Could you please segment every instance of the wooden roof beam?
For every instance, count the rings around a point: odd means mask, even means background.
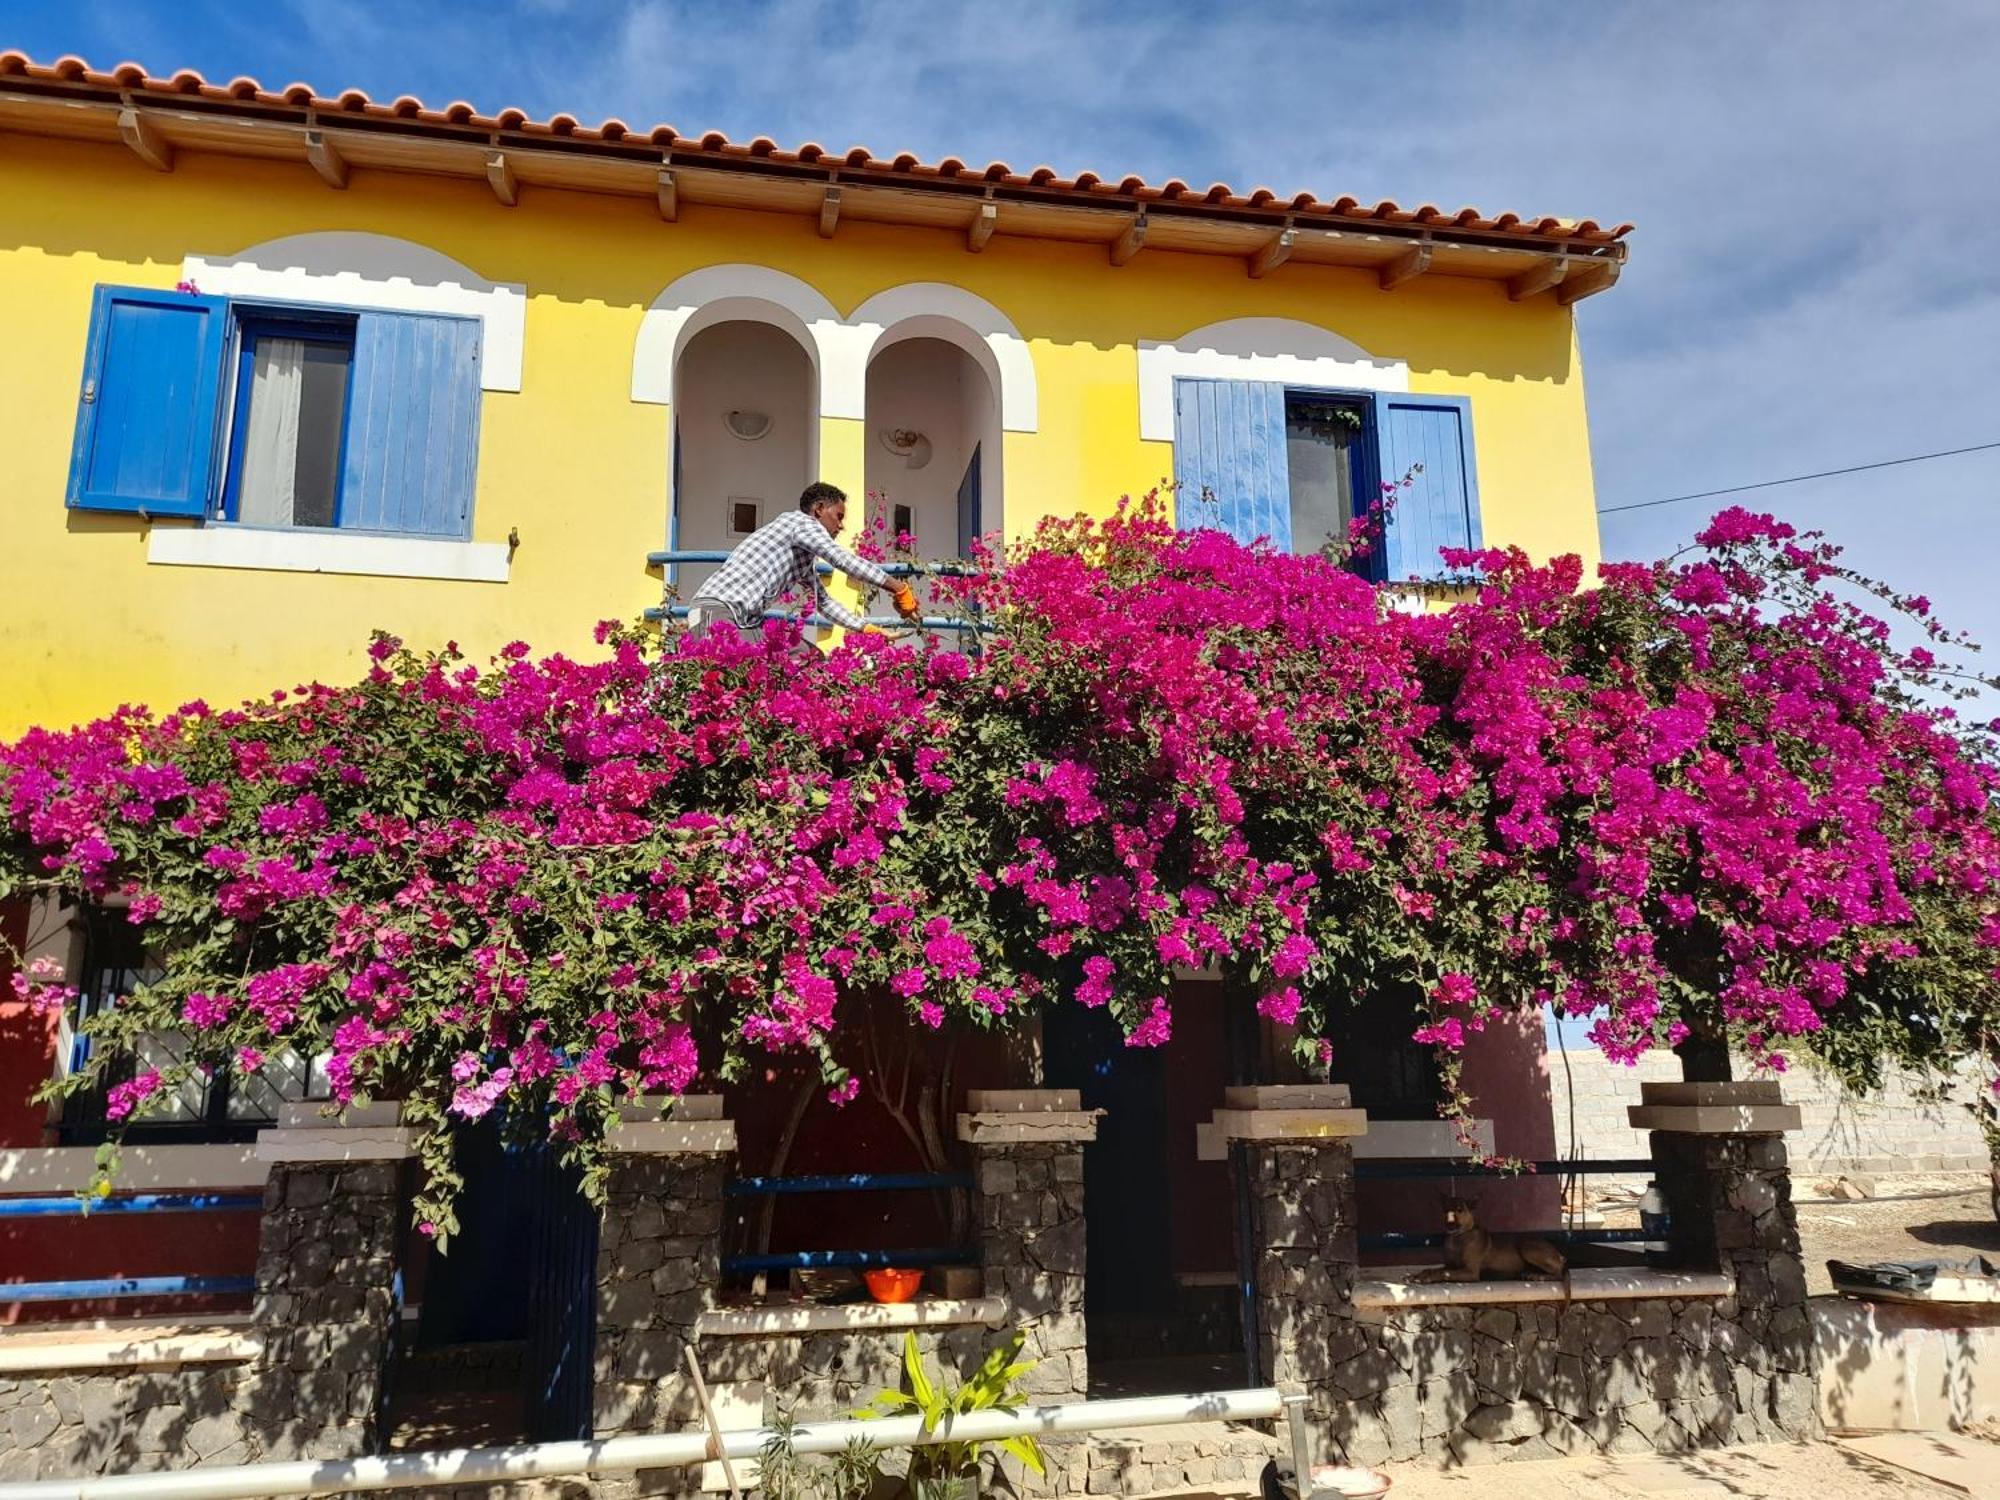
[[[1124,266],[1136,256],[1145,243],[1148,226],[1147,213],[1142,209],[1134,217],[1130,223],[1110,246],[1109,255],[1110,264],[1115,267]]]
[[[309,129],[305,135],[306,158],[318,175],[333,189],[346,189],[350,177],[348,164],[335,145],[319,129]]]
[[[1563,281],[1556,289],[1557,300],[1561,305],[1568,306],[1584,298],[1609,289],[1616,284],[1622,269],[1622,259],[1592,259],[1582,272]]]
[[[489,184],[496,198],[501,204],[511,207],[519,205],[519,186],[512,164],[504,151],[487,151],[486,158],[486,173]]]
[[[967,250],[977,254],[983,250],[993,235],[997,226],[997,205],[990,200],[981,203],[967,230]]]
[[[1556,254],[1547,257],[1510,280],[1507,287],[1510,300],[1521,301],[1557,286],[1565,277],[1569,263],[1568,255]]]
[[[1296,240],[1296,230],[1288,226],[1249,259],[1247,265],[1248,275],[1254,279],[1261,279],[1292,256]]]
[[[152,122],[131,106],[120,109],[118,120],[120,134],[125,144],[147,165],[160,172],[171,172],[174,167],[174,149]]]
[[[836,231],[841,205],[841,189],[835,185],[831,185],[826,189],[820,210],[818,224],[818,233],[823,238],[832,238]]]
[[[1382,267],[1379,273],[1379,285],[1383,291],[1392,291],[1424,274],[1430,267],[1434,248],[1430,236],[1426,234],[1408,250]]]

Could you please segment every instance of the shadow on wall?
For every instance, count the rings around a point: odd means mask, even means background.
[[[1819,1359],[1821,1413],[1829,1428],[1840,1430],[1955,1430],[2000,1420],[2000,1311],[1875,1303],[1839,1298],[1821,1298],[1810,1306]]]

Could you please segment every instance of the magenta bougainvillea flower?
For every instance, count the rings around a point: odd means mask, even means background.
[[[1950,704],[1957,647],[1921,598],[1869,585],[1819,539],[1738,509],[1717,516],[1688,555],[1658,565],[1537,562],[1508,549],[1445,554],[1456,581],[1419,609],[1339,556],[1292,556],[1173,526],[1144,502],[1104,520],[1048,523],[996,565],[931,581],[933,611],[974,610],[998,629],[975,650],[858,637],[815,651],[779,622],[748,641],[600,626],[598,657],[540,656],[516,642],[485,667],[378,636],[358,683],[297,687],[236,709],[126,710],[76,729],[38,729],[0,750],[0,893],[124,894],[164,971],[95,1022],[94,1069],[142,1031],[184,1029],[195,1067],[324,1053],[335,1097],[402,1096],[433,1164],[448,1162],[450,1122],[506,1111],[589,1162],[622,1101],[743,1078],[785,1054],[813,1059],[833,1100],[854,1098],[863,1057],[843,1026],[863,1000],[899,1007],[920,1028],[1011,1026],[1047,1004],[1106,1008],[1136,1047],[1171,1045],[1175,978],[1204,969],[1291,1038],[1306,1069],[1336,1066],[1346,1010],[1364,1000],[1406,1003],[1411,1034],[1438,1049],[1458,1112],[1455,1057],[1495,1014],[1547,1004],[1580,1018],[1615,1059],[1691,1038],[1728,1039],[1771,1067],[1798,1047],[1864,1076],[1886,1056],[1934,1066],[1992,1047],[2000,955],[2000,844],[1988,734]],[[59,974],[25,970],[15,992],[50,1007],[75,1000]],[[151,1072],[112,1091],[122,1119],[177,1081]],[[423,1213],[448,1233],[451,1203],[434,1187]]]

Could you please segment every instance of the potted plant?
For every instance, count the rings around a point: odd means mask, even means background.
[[[970,1379],[950,1390],[927,1374],[914,1332],[906,1335],[904,1361],[907,1390],[884,1390],[855,1415],[862,1419],[911,1414],[920,1415],[925,1432],[949,1431],[953,1418],[984,1410],[1016,1411],[1023,1404],[1015,1386],[1034,1363],[1017,1361],[1026,1336],[1017,1332],[989,1353]],[[949,1440],[913,1448],[905,1487],[910,1500],[978,1500],[981,1456],[986,1444],[977,1440]],[[1018,1436],[997,1440],[997,1446],[1018,1458],[1039,1476],[1047,1471],[1042,1452],[1034,1437]]]

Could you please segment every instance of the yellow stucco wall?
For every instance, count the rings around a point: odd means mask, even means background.
[[[1512,304],[1498,285],[1429,277],[1387,295],[1367,275],[1294,264],[1253,282],[1235,260],[1144,252],[1125,268],[1109,268],[1101,249],[997,237],[975,256],[958,235],[843,222],[835,239],[820,239],[810,219],[689,207],[670,225],[646,201],[526,189],[519,208],[503,208],[481,184],[358,171],[347,191],[330,191],[306,167],[182,153],[172,174],[152,172],[125,149],[8,137],[0,162],[0,606],[0,734],[87,717],[127,700],[165,707],[198,696],[219,704],[304,680],[356,675],[371,626],[425,645],[455,639],[476,658],[517,637],[541,649],[584,649],[597,619],[632,616],[659,599],[643,555],[665,542],[669,411],[630,400],[634,342],[647,304],[680,274],[723,261],[763,263],[810,282],[844,315],[879,290],[916,280],[957,283],[998,305],[1030,344],[1039,388],[1039,430],[1005,437],[1006,529],[1020,536],[1043,514],[1097,510],[1170,474],[1171,446],[1139,438],[1136,344],[1238,316],[1281,316],[1323,325],[1379,357],[1407,360],[1413,391],[1470,396],[1486,541],[1598,559],[1584,399],[1570,313],[1546,296]],[[368,230],[426,244],[490,279],[527,285],[522,390],[483,395],[474,539],[498,542],[517,527],[522,542],[504,585],[149,565],[142,520],[68,512],[63,503],[93,286],[103,283],[172,287],[188,254],[224,256],[281,236],[328,229]],[[821,434],[826,476],[859,490],[860,424],[827,419]]]

